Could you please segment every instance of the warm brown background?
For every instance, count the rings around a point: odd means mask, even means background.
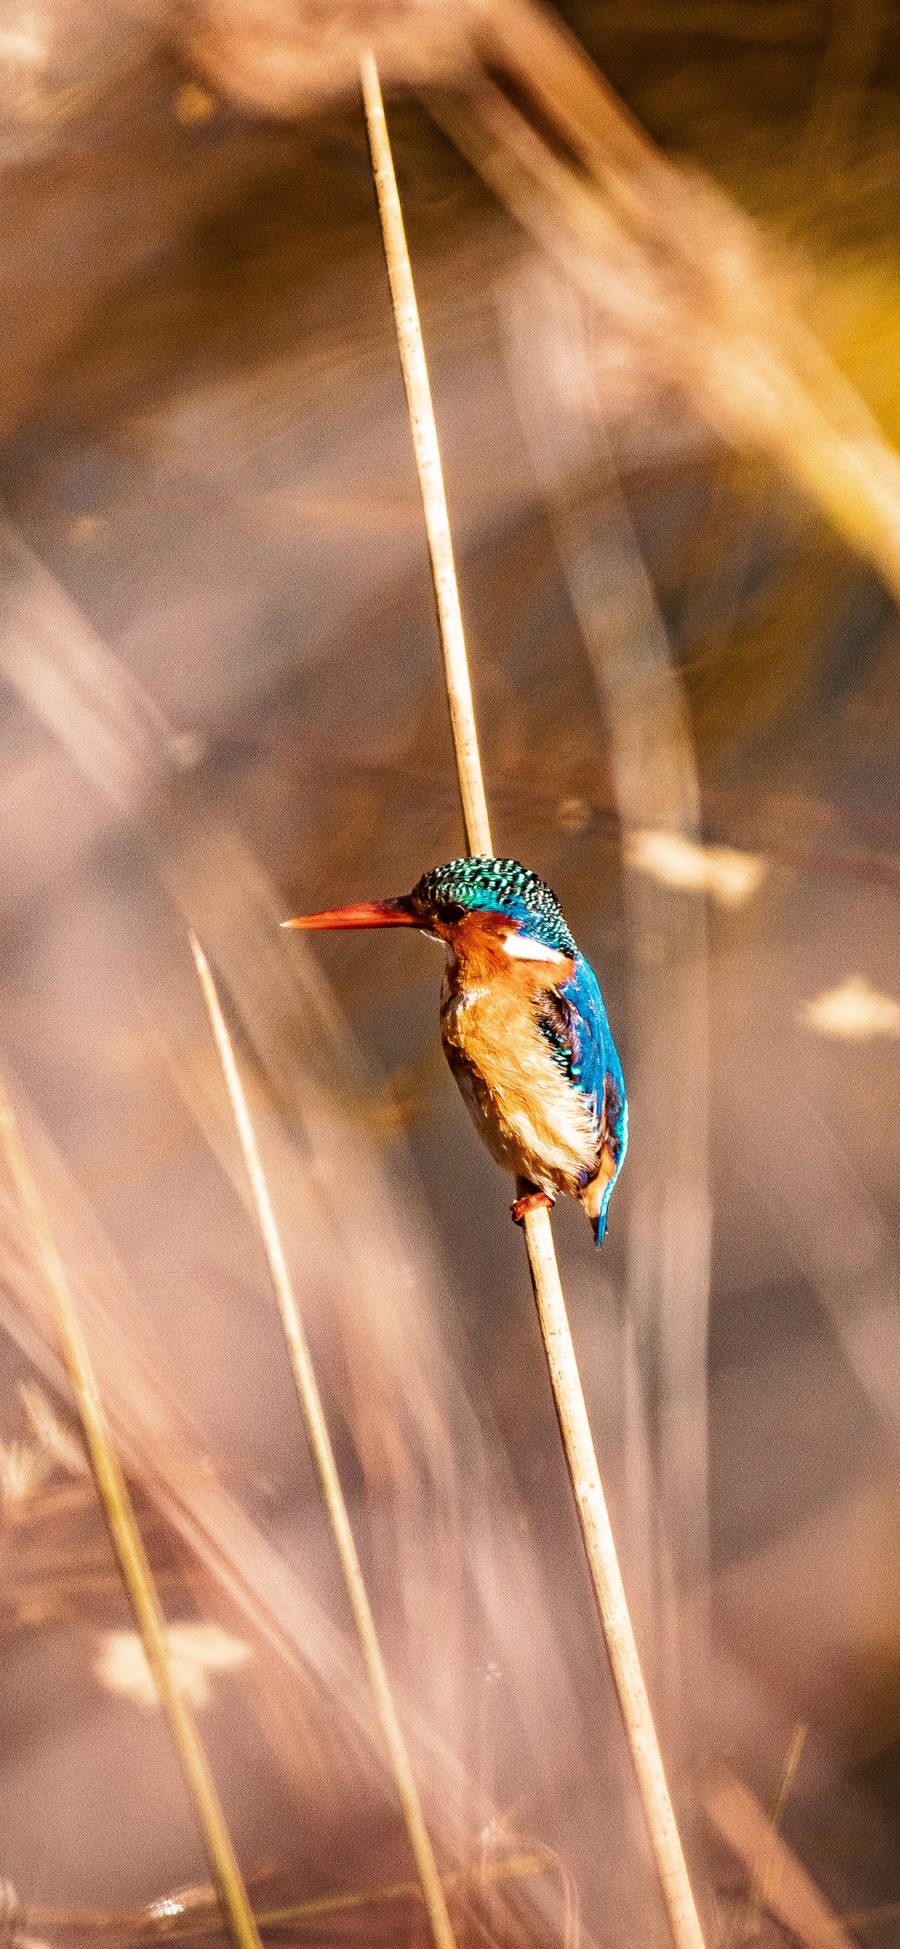
[[[437,951],[419,939],[347,936],[306,948],[274,932],[278,913],[401,891],[461,842],[420,516],[352,61],[329,18],[210,8],[177,17],[59,0],[8,1],[1,30],[0,485],[6,509],[0,750],[1,1052],[78,1272],[173,1617],[198,1604],[240,1635],[248,1621],[214,1584],[186,1594],[190,1552],[151,1508],[204,1502],[176,1443],[191,1440],[295,1585],[261,1590],[310,1651],[296,1588],[324,1605],[352,1673],[354,1655],[256,1244],[227,1171],[236,1165],[178,909],[198,923],[225,977],[393,1668],[467,1777],[418,1742],[417,1761],[443,1856],[471,1859],[480,1828],[560,1849],[579,1883],[586,1944],[655,1943],[660,1927],[589,1599],[507,1187],[475,1141],[436,1042]],[[526,227],[511,156],[486,185],[479,59],[467,14],[415,9],[383,31],[388,76],[426,84],[389,108],[441,426],[497,845],[545,873],[600,975],[632,1090],[632,1146],[600,1260],[576,1211],[560,1211],[556,1233],[643,1645],[704,1897],[729,1927],[743,1874],[703,1824],[703,1785],[723,1758],[771,1805],[797,1723],[809,1728],[781,1826],[840,1913],[900,1902],[897,1035],[829,1040],[808,1025],[805,1004],[854,975],[899,1002],[898,627],[885,551],[811,492],[788,418],[756,441],[742,315],[718,322],[679,254],[695,220],[701,266],[739,209],[755,220],[761,342],[809,326],[894,443],[900,438],[898,11],[875,0],[674,0],[668,5],[574,7],[570,23],[653,142],[684,170],[659,234],[612,195],[576,263]],[[90,1508],[7,1523],[2,1620],[0,1867],[24,1901],[61,1907],[147,1902],[204,1872],[161,1725],[93,1677],[99,1632],[128,1624]],[[244,1671],[216,1678],[204,1722],[245,1866],[296,1897],[409,1873],[373,1735],[349,1743],[356,1697],[322,1640],[308,1684],[260,1637]],[[760,857],[765,876],[740,907],[662,886],[628,863],[630,829],[668,826]],[[3,1436],[21,1441],[22,1305],[40,1313],[5,1205]],[[546,103],[530,112],[545,167],[571,168]],[[237,1562],[251,1546],[230,1507],[201,1517]],[[724,347],[714,404],[697,318]],[[552,1885],[532,1941],[563,1940]],[[357,1940],[411,1940],[409,1916],[365,1929]],[[859,1939],[900,1944],[889,1916]],[[496,1941],[525,1940],[498,1910]]]

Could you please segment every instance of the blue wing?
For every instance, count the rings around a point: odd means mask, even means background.
[[[578,952],[571,975],[558,989],[545,991],[538,1005],[539,1024],[556,1062],[573,1086],[587,1098],[598,1126],[598,1165],[607,1177],[595,1229],[598,1245],[602,1243],[611,1194],[624,1158],[628,1136],[627,1100],[622,1069],[597,979],[589,963]]]

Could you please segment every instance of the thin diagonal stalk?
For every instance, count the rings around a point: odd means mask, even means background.
[[[114,1449],[85,1337],[50,1223],[31,1172],[12,1106],[0,1083],[0,1145],[51,1303],[61,1348],[74,1393],[92,1473],[118,1565],[188,1787],[218,1893],[224,1920],[238,1949],[262,1949],[258,1931],[193,1714],[177,1682],[170,1657],[163,1615],[118,1457]]]
[[[763,1905],[797,1943],[808,1949],[857,1949],[856,1937],[849,1932],[863,1926],[863,1918],[850,1916],[839,1917],[744,1782],[723,1768],[704,1794],[707,1816],[718,1834],[747,1867],[752,1881],[756,1880],[760,1861],[765,1862],[768,1873]],[[747,1942],[751,1939],[746,1927],[741,1939]]]
[[[362,91],[397,335],[422,498],[446,679],[446,689],[457,759],[458,781],[468,848],[472,854],[492,854],[493,848],[481,763],[447,503],[423,339],[375,56],[369,49],[361,55]]]
[[[528,1210],[523,1224],[530,1272],[562,1439],[597,1605],[675,1949],[704,1949],[703,1935],[675,1818],[628,1607],[578,1369],[547,1209]],[[362,87],[388,273],[428,535],[467,843],[471,852],[490,853],[492,847],[428,371],[375,57],[368,50],[361,58]]]
[[[166,1943],[208,1934],[214,1924],[214,1891],[196,1887],[177,1891],[148,1907],[127,1911],[65,1909],[23,1902],[12,1911],[23,1927],[53,1934],[87,1935],[105,1943],[145,1943],[164,1939]],[[403,1882],[342,1892],[258,1910],[257,1921],[266,1934],[296,1929],[298,1925],[342,1915],[377,1910],[422,1898],[419,1881]],[[458,1870],[442,1876],[444,1889],[466,1893],[490,1886],[563,1872],[559,1859],[550,1848],[514,1854],[488,1862],[476,1870]]]
[[[777,1883],[779,1871],[778,1864],[772,1861],[767,1853],[756,1865],[750,1888],[744,1934],[749,1939],[761,1932],[763,1910],[771,1907],[770,1896],[773,1883]],[[787,1801],[792,1788],[805,1743],[808,1727],[800,1721],[794,1726],[784,1766],[781,1783],[770,1818],[772,1834],[777,1837]]]
[[[238,1067],[209,964],[197,938],[190,932],[191,947],[241,1147],[304,1422],[334,1538],[347,1593],[420,1882],[436,1949],[456,1949],[455,1938],[406,1744],[397,1713],[343,1493],[313,1364],[281,1241]]]

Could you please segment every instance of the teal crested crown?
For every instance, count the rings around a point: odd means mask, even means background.
[[[423,875],[408,897],[411,908],[423,914],[432,913],[448,921],[474,911],[500,912],[519,924],[524,932],[548,947],[575,957],[576,945],[553,891],[532,871],[515,860],[476,856],[454,860]]]

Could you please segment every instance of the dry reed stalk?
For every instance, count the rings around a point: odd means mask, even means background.
[[[177,1683],[169,1651],[163,1614],[122,1471],[109,1430],[84,1333],[48,1217],[32,1175],[12,1106],[0,1083],[0,1144],[15,1194],[51,1302],[62,1353],[74,1393],[91,1470],[122,1579],[179,1758],[202,1836],[226,1925],[238,1949],[261,1949],[261,1941],[192,1710]]]
[[[563,1444],[598,1609],[671,1933],[676,1949],[704,1949],[704,1940],[669,1791],[628,1607],[578,1369],[547,1209],[526,1212],[524,1229],[530,1272]],[[370,50],[361,55],[362,89],[395,322],[427,529],[467,845],[471,853],[490,854],[493,850],[480,758],[448,514],[426,358],[375,56]]]
[[[703,1796],[709,1821],[728,1846],[748,1867],[752,1885],[764,1879],[764,1907],[804,1949],[857,1949],[846,1922],[838,1916],[744,1782],[723,1769]]]
[[[771,1883],[778,1880],[778,1868],[768,1861],[758,1863],[752,1879],[748,1902],[748,1910],[744,1933],[749,1938],[759,1934],[764,1910],[770,1906]],[[800,1761],[807,1734],[807,1726],[800,1721],[793,1730],[785,1761],[781,1783],[770,1818],[773,1836],[777,1835]]]
[[[42,1930],[55,1937],[65,1934],[94,1937],[110,1944],[134,1945],[162,1940],[172,1942],[207,1934],[214,1927],[214,1891],[203,1886],[175,1891],[154,1904],[135,1910],[78,1910],[24,1903],[18,1911],[30,1931]],[[257,1925],[268,1933],[294,1930],[301,1924],[422,1899],[419,1881],[407,1881],[364,1889],[350,1890],[270,1908],[258,1907]],[[458,1870],[442,1877],[444,1889],[464,1892],[481,1887],[560,1873],[560,1860],[551,1849],[517,1853],[491,1861],[475,1870]]]
[[[265,1911],[261,1918],[267,1929],[289,1928],[298,1922],[396,1904],[414,1899],[421,1893],[418,1883],[404,1882],[368,1890],[355,1891],[311,1899],[302,1903]],[[444,1889],[470,1890],[482,1886],[542,1875],[557,1867],[556,1861],[542,1853],[527,1853],[488,1863],[475,1872],[460,1870],[441,1877]]]
[[[493,850],[480,757],[446,495],[422,333],[375,55],[366,49],[360,59],[363,97],[396,329],[422,499],[446,678],[446,689],[457,758],[458,781],[468,846],[472,853],[490,854]]]
[[[334,1539],[372,1693],[419,1878],[422,1893],[436,1949],[456,1949],[455,1938],[402,1728],[398,1717],[342,1489],[312,1359],[280,1237],[238,1067],[209,964],[196,936],[190,931],[190,944],[233,1114],[288,1351],[297,1394]]]

